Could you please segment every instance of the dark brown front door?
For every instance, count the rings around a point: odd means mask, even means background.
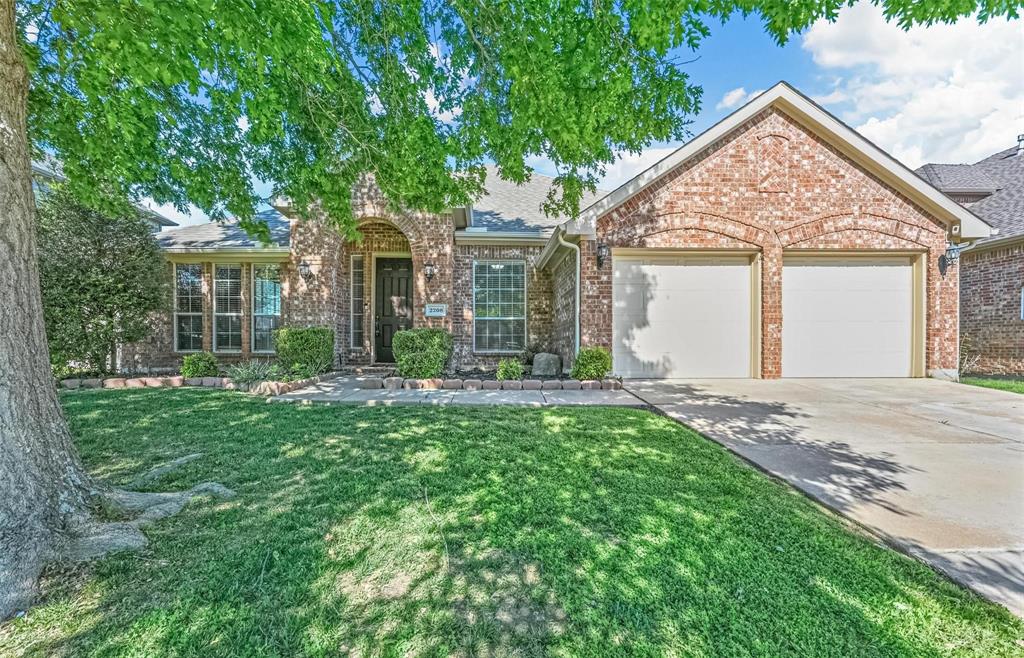
[[[376,259],[375,306],[375,361],[380,362],[393,362],[392,339],[395,332],[412,327],[412,266],[411,259],[395,258]]]

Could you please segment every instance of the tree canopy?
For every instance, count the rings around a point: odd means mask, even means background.
[[[689,117],[700,108],[701,90],[688,76],[678,53],[697,48],[715,23],[735,13],[760,15],[768,32],[780,42],[820,18],[835,18],[844,0],[606,2],[443,0],[311,0],[303,3],[274,0],[75,0],[27,0],[19,5],[18,18],[30,71],[30,133],[34,146],[59,156],[77,194],[93,202],[95,189],[115,190],[123,197],[150,195],[160,202],[194,203],[214,217],[236,214],[253,230],[257,180],[272,182],[274,195],[286,196],[303,212],[314,202],[341,226],[347,226],[351,185],[368,172],[389,198],[406,206],[434,210],[461,203],[479,190],[483,161],[495,161],[508,179],[525,180],[529,156],[544,156],[555,164],[562,193],[546,209],[575,213],[583,187],[592,187],[618,151],[637,151],[653,141],[684,138]],[[942,2],[879,0],[889,18],[904,26],[947,21],[976,12],[979,20],[1016,15],[1021,0]]]

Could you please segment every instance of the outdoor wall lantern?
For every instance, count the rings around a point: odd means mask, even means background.
[[[961,248],[957,245],[950,244],[947,248],[946,252],[939,257],[938,264],[940,274],[945,275],[948,269],[959,260]]]
[[[604,243],[597,245],[596,256],[597,265],[598,269],[603,269],[605,262],[610,258],[610,249],[608,245]]]
[[[423,266],[423,271],[427,282],[429,282],[433,279],[437,272],[437,269],[435,265],[431,263],[428,263]]]
[[[312,267],[309,262],[304,260],[299,263],[298,268],[299,273],[301,277],[305,282],[309,283],[313,277]]]

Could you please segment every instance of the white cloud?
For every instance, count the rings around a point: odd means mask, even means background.
[[[188,208],[188,212],[181,212],[172,204],[157,204],[151,197],[146,197],[140,200],[139,205],[152,210],[176,222],[181,226],[185,226],[205,223],[209,221],[209,217],[196,206],[191,204]]]
[[[815,97],[867,137],[912,168],[927,162],[973,162],[1014,144],[1018,133],[1024,132],[1024,24],[1020,21],[994,20],[982,25],[974,19],[964,19],[954,24],[912,28],[906,31],[885,20],[881,9],[867,2],[842,9],[836,22],[818,21],[807,31],[802,44],[819,67],[843,77],[833,82],[831,91]]]
[[[754,90],[748,93],[744,87],[738,87],[725,93],[722,98],[716,106],[716,110],[730,109],[738,107],[748,102],[761,94],[765,90],[761,89]]]

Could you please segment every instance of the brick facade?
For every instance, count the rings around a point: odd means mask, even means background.
[[[960,329],[967,345],[968,355],[978,357],[972,372],[988,374],[1024,375],[1024,322],[1021,318],[1024,286],[1024,240],[1014,245],[965,252],[960,259],[961,297],[961,310]]]
[[[601,242],[613,248],[740,249],[758,251],[761,270],[761,377],[781,377],[782,349],[782,256],[817,251],[887,251],[925,254],[927,287],[926,370],[954,370],[957,366],[957,268],[940,274],[937,260],[946,248],[946,227],[916,204],[869,173],[782,112],[769,107],[596,221],[596,239],[582,240],[582,344],[612,347],[612,263],[598,270],[594,253]]]

